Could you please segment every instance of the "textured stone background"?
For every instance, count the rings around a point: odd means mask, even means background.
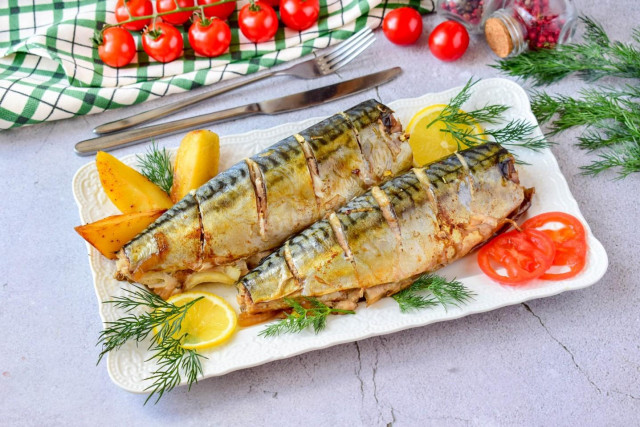
[[[591,178],[580,176],[578,167],[593,158],[573,146],[578,132],[563,133],[553,150],[586,219],[609,253],[610,267],[602,281],[589,288],[465,318],[319,351],[200,382],[189,391],[180,387],[156,405],[142,406],[144,396],[129,394],[111,383],[104,365],[94,366],[98,352],[94,345],[101,326],[84,245],[72,229],[80,223],[70,184],[75,170],[89,160],[72,154],[73,143],[88,137],[95,125],[191,96],[184,94],[121,110],[0,133],[0,186],[2,193],[0,215],[0,291],[0,418],[2,424],[35,425],[138,424],[222,425],[345,424],[361,425],[500,425],[504,424],[627,425],[640,424],[640,297],[637,193],[640,175],[613,182],[614,174]],[[403,76],[381,88],[304,112],[245,119],[211,127],[220,134],[233,134],[312,116],[329,115],[372,96],[386,102],[461,85],[471,76],[492,77],[498,74],[486,65],[494,61],[482,39],[475,39],[463,59],[451,64],[440,63],[429,54],[426,33],[414,47],[393,47],[379,31],[377,43],[340,75],[310,82],[284,77],[240,89],[181,114],[187,116],[272,97],[277,93],[291,93],[398,64],[404,68]],[[612,36],[628,41],[632,26],[637,24],[637,2],[627,1],[577,1],[578,8],[602,22]],[[571,95],[584,85],[572,77],[549,89]],[[426,30],[432,29],[441,19],[435,15],[424,18]],[[161,145],[177,146],[180,135],[159,139]],[[132,147],[117,152],[121,155],[141,149]]]

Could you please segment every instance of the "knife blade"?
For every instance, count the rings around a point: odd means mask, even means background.
[[[394,67],[389,69],[341,82],[294,94],[215,112],[155,125],[124,131],[82,141],[75,145],[75,153],[81,156],[93,155],[99,150],[110,150],[136,144],[148,138],[170,135],[185,130],[211,123],[218,122],[234,118],[260,114],[271,115],[297,110],[333,101],[365,90],[387,82],[398,76],[403,70],[399,67]]]

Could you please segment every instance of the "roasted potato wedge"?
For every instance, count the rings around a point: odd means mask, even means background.
[[[154,210],[171,208],[173,204],[169,196],[159,187],[137,171],[123,163],[108,153],[100,151],[96,156],[96,163],[100,179],[104,190],[109,198],[122,213],[146,212]]]
[[[109,259],[116,259],[116,253],[120,249],[160,216],[166,210],[155,210],[153,211],[123,214],[108,217],[95,222],[80,226],[75,227],[76,231],[102,254]]]
[[[175,159],[174,168],[174,178],[173,185],[171,189],[171,200],[175,203],[180,200],[190,191],[198,188],[218,174],[220,149],[219,138],[216,133],[206,130],[196,130],[187,133],[182,140]]]

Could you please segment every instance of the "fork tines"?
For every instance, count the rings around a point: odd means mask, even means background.
[[[318,66],[324,74],[329,74],[346,65],[354,59],[375,41],[375,36],[373,32],[369,27],[365,27],[350,37],[350,38],[336,46],[333,50],[326,54],[317,57],[316,62]]]

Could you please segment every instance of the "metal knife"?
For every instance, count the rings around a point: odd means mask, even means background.
[[[146,139],[159,136],[164,136],[207,124],[244,116],[264,114],[271,115],[300,109],[317,105],[339,99],[354,94],[390,81],[401,73],[401,67],[395,67],[338,83],[282,97],[188,118],[111,134],[78,142],[75,146],[75,151],[78,155],[83,156],[94,154],[99,150],[109,150],[136,144]]]

